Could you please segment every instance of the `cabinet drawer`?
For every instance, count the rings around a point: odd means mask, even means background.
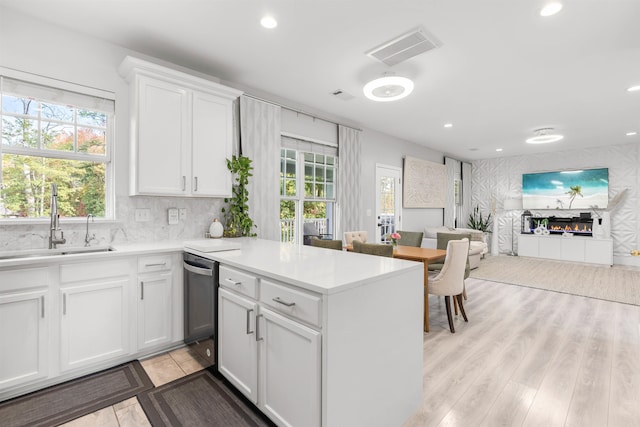
[[[138,258],[138,273],[152,272],[164,270],[170,270],[172,267],[172,256],[169,254],[162,254],[164,255],[142,256]]]
[[[257,278],[250,274],[224,266],[220,266],[219,271],[219,282],[220,286],[230,289],[252,298],[256,299],[256,288]]]
[[[303,291],[294,289],[262,279],[260,286],[260,301],[277,311],[319,327],[321,326],[321,311],[322,301],[320,296],[311,294]]]
[[[20,269],[0,271],[0,292],[3,292],[17,290],[22,291],[31,288],[48,286],[50,276],[48,268],[28,268],[26,269]]]
[[[126,258],[118,260],[101,261],[73,264],[64,264],[60,266],[60,279],[61,283],[66,283],[80,281],[87,281],[124,276],[128,276],[133,267]]]

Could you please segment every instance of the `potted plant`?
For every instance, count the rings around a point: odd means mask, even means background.
[[[244,155],[237,156],[233,155],[231,159],[227,159],[227,167],[234,177],[234,183],[232,191],[232,197],[223,199],[228,204],[227,208],[223,207],[221,210],[224,216],[225,224],[224,237],[256,236],[252,229],[256,226],[249,215],[249,209],[248,205],[249,195],[247,187],[249,179],[252,175],[253,166],[251,166],[252,160]]]
[[[467,225],[469,228],[482,231],[486,233],[491,233],[491,227],[492,223],[491,218],[491,213],[489,213],[487,217],[483,217],[483,213],[479,211],[479,207],[477,205],[473,210],[469,217]]]

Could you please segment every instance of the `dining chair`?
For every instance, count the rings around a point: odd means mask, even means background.
[[[387,257],[393,257],[393,249],[392,245],[386,244],[360,243],[362,242],[355,240],[352,243],[353,248],[353,252],[380,256]]]
[[[362,243],[366,243],[367,241],[368,235],[367,231],[346,231],[348,232],[344,232],[344,241],[345,245],[351,245],[355,239]]]
[[[450,240],[447,244],[445,261],[442,268],[437,276],[429,280],[428,293],[433,295],[444,296],[448,321],[451,333],[455,333],[452,314],[451,312],[450,297],[453,296],[459,307],[465,322],[469,322],[464,310],[462,294],[464,289],[464,276],[466,260],[468,256],[469,244],[469,240],[465,238],[461,240]]]
[[[328,240],[320,239],[316,237],[311,237],[310,242],[311,246],[329,249],[338,250],[343,250],[343,244],[342,240]]]
[[[403,231],[397,230],[396,233],[400,234],[401,238],[397,243],[404,246],[421,247],[423,238],[423,232],[419,232]]]
[[[303,224],[303,244],[306,245],[310,245],[311,243],[311,239],[314,237],[319,237],[319,233],[315,225],[315,224],[309,222]]]

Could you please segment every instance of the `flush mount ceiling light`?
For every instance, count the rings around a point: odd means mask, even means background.
[[[540,15],[544,17],[550,16],[555,14],[559,12],[562,8],[563,7],[561,3],[556,2],[553,2],[546,4],[540,12]]]
[[[272,29],[278,26],[276,19],[273,16],[267,15],[262,18],[260,22],[263,27],[268,29]]]
[[[535,144],[542,144],[556,142],[563,139],[563,135],[558,134],[554,134],[552,128],[541,128],[543,129],[538,129],[534,131],[535,136],[530,138],[526,140],[526,143]]]
[[[387,75],[383,77],[375,79],[366,84],[363,89],[364,95],[369,99],[380,102],[386,102],[399,100],[406,97],[413,91],[414,85],[413,81],[404,77]]]
[[[444,124],[444,127],[447,128],[452,128],[453,126],[453,124],[451,123],[448,123]]]
[[[637,86],[635,86],[630,87],[626,90],[630,92],[640,91],[640,85],[636,85]]]

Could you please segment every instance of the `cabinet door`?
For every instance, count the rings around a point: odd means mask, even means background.
[[[167,271],[162,273],[140,277],[138,284],[138,348],[142,349],[170,342],[172,335],[171,325],[172,317],[172,303],[171,299],[172,291],[172,271]]]
[[[538,242],[539,238],[537,236],[533,236],[520,234],[518,237],[518,256],[538,257]],[[497,238],[499,236],[493,236],[493,238]]]
[[[137,131],[135,159],[135,176],[137,183],[134,194],[184,195],[189,193],[190,177],[188,159],[190,155],[188,145],[189,132],[188,123],[188,93],[179,86],[146,77],[138,77],[137,106]]]
[[[260,341],[260,364],[259,368],[261,389],[260,408],[279,425],[304,426],[319,426],[321,418],[321,339],[320,333],[267,309],[261,308],[258,332]]]
[[[595,239],[593,238],[585,240],[585,262],[609,265],[613,265],[613,241],[609,239]]]
[[[585,258],[585,243],[583,237],[565,237],[560,241],[561,249],[562,253],[560,259],[570,261],[584,262]]]
[[[231,158],[232,140],[232,132],[231,101],[209,94],[198,92],[193,92],[192,125],[192,195],[199,196],[231,197],[232,178],[226,164],[226,159]]]
[[[61,314],[61,369],[65,371],[120,356],[128,353],[128,321],[127,286],[130,281],[126,278],[122,278],[77,286],[61,288],[60,300]]]
[[[48,333],[47,290],[32,290],[34,291],[12,294],[0,295],[0,345],[2,349],[0,353],[0,390],[47,376],[48,350],[47,352]]]
[[[257,303],[221,288],[218,295],[218,369],[228,380],[250,400],[257,405],[257,346],[255,330],[255,319]]]

